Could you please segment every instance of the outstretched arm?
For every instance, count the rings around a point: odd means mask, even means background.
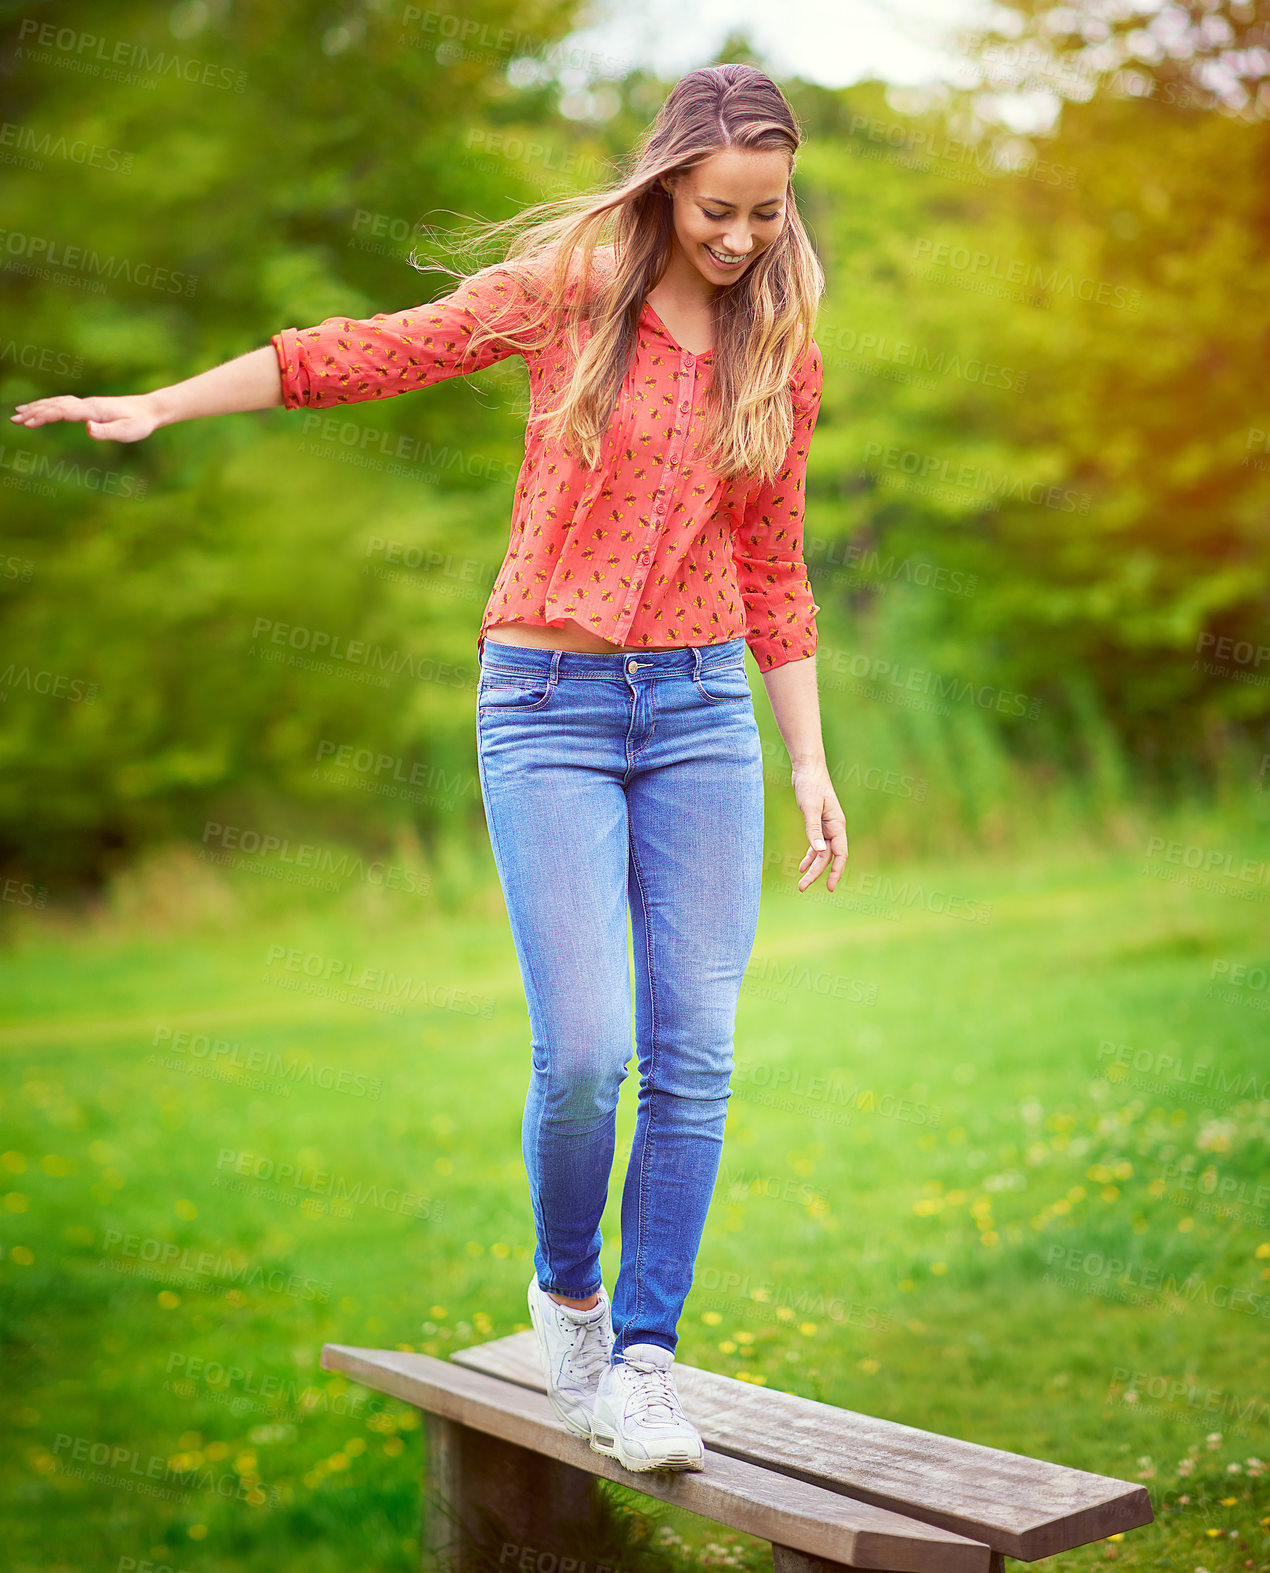
[[[55,395],[17,405],[10,421],[32,428],[60,420],[83,421],[90,438],[132,443],[149,436],[156,428],[191,418],[274,407],[282,404],[282,381],[276,352],[271,343],[171,386],[140,395],[96,396]]]
[[[308,329],[287,328],[273,335],[270,344],[174,385],[141,395],[79,397],[60,394],[16,406],[11,421],[31,428],[59,420],[80,420],[94,439],[136,442],[161,426],[196,417],[283,406],[320,408],[398,395],[481,369],[524,350],[503,335],[485,341],[476,353],[467,346],[484,314],[501,312],[504,331],[522,326],[532,316],[533,304],[504,268],[485,269],[439,301],[365,319],[334,317]]]

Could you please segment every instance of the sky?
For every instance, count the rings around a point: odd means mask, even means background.
[[[953,79],[955,57],[939,45],[948,28],[982,25],[990,12],[989,0],[637,0],[597,0],[597,23],[572,37],[608,57],[651,69],[668,79],[705,62],[733,28],[746,31],[775,76],[796,75],[834,88],[868,77],[909,85]]]

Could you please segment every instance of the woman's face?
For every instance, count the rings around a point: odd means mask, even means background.
[[[692,266],[713,286],[730,284],[751,266],[755,258],[778,237],[785,221],[791,160],[783,152],[725,148],[688,171],[662,182],[672,193],[676,242]]]

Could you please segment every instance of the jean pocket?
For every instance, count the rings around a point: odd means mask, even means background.
[[[478,685],[477,698],[478,715],[501,712],[520,713],[540,710],[548,704],[555,687],[555,679],[549,674],[516,674],[482,671]]]
[[[703,669],[700,675],[693,679],[697,690],[706,701],[717,704],[752,702],[752,694],[743,662],[725,664],[712,670]]]

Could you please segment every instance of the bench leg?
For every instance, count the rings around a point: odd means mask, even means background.
[[[425,1413],[426,1470],[423,1527],[423,1573],[494,1573],[518,1562],[526,1549],[560,1556],[594,1561],[586,1552],[602,1534],[597,1478],[574,1467],[436,1415]]]
[[[852,1573],[849,1565],[818,1558],[788,1547],[773,1543],[773,1573]],[[1004,1554],[992,1551],[989,1563],[989,1573],[1004,1573]],[[885,1570],[872,1570],[872,1573],[885,1573]]]

